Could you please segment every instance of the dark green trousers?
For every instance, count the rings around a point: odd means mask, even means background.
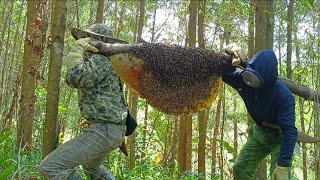
[[[249,133],[247,142],[242,149],[233,167],[234,177],[235,180],[252,180],[255,171],[259,163],[265,158],[269,155],[271,155],[271,160],[270,175],[274,169],[279,156],[282,138],[280,130],[269,128],[262,128],[256,125],[255,125],[249,129],[248,132]]]

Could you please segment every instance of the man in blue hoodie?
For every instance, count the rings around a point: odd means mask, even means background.
[[[295,101],[294,97],[287,87],[282,82],[278,80],[277,67],[277,59],[273,51],[269,49],[264,50],[256,54],[248,64],[244,63],[246,58],[242,49],[232,43],[225,48],[226,52],[234,56],[235,59],[241,60],[244,71],[236,71],[223,75],[223,81],[233,87],[240,95],[243,100],[248,111],[255,123],[255,125],[248,130],[249,134],[248,139],[241,151],[233,166],[234,174],[234,179],[239,180],[248,180],[252,179],[255,171],[259,163],[267,156],[271,154],[271,162],[270,173],[273,180],[285,180],[289,179],[289,170],[291,166],[294,147],[297,140],[297,129],[295,126]]]

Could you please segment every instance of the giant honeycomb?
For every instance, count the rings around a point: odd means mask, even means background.
[[[189,48],[176,45],[169,45],[157,43],[144,43],[138,46],[131,46],[126,53],[117,54],[110,57],[114,68],[122,80],[131,86],[141,97],[146,99],[148,103],[159,110],[171,115],[189,115],[202,110],[210,106],[217,96],[221,86],[221,78],[223,73],[232,69],[230,56],[226,56],[223,52],[216,52],[211,50],[200,48]]]

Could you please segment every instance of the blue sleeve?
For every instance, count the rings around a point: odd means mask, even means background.
[[[102,80],[106,78],[110,71],[111,65],[110,60],[106,57],[102,55],[98,54],[93,54],[89,59],[85,60],[80,64],[78,64],[73,68],[69,70],[68,71],[66,75],[66,81],[69,86],[76,88],[90,88],[94,86]]]
[[[235,71],[231,73],[227,73],[223,74],[222,78],[223,82],[224,82],[231,86],[232,87],[237,89],[238,88],[242,87],[244,83],[243,80],[242,75],[242,71]]]
[[[279,97],[279,100],[277,104],[277,108],[278,112],[277,117],[277,123],[279,126],[281,130],[282,134],[282,142],[280,151],[280,155],[278,161],[279,164],[283,164],[286,165],[291,166],[293,152],[294,150],[295,144],[297,141],[297,136],[298,134],[297,129],[295,126],[295,101],[294,96],[289,92],[287,93],[283,93],[282,97]]]

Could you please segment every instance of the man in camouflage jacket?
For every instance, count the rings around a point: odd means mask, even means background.
[[[111,63],[108,57],[95,53],[99,51],[89,44],[89,38],[72,34],[77,40],[74,46],[70,51],[66,58],[65,65],[67,69],[66,81],[69,86],[78,90],[79,107],[83,118],[88,122],[81,135],[67,142],[60,146],[46,157],[40,165],[40,169],[48,179],[81,179],[74,168],[79,165],[83,166],[87,175],[91,176],[91,179],[114,179],[110,172],[101,165],[107,155],[113,150],[119,147],[124,140],[126,128],[125,123],[127,115],[127,107],[124,101],[120,80],[112,68]],[[104,36],[113,36],[109,27],[103,24],[96,24],[90,27],[84,32],[95,33]]]

